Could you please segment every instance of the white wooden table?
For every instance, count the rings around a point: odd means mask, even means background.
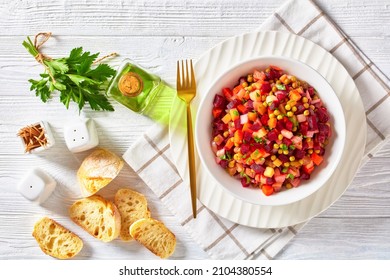
[[[119,240],[106,244],[94,240],[69,220],[67,210],[78,190],[75,174],[85,153],[72,155],[67,149],[63,137],[63,124],[78,116],[78,110],[73,106],[67,111],[57,98],[45,105],[29,91],[28,79],[37,77],[42,69],[20,44],[28,35],[32,36],[41,31],[51,31],[54,37],[45,44],[43,52],[53,57],[66,56],[72,48],[80,46],[92,52],[99,52],[103,55],[115,51],[121,56],[109,61],[112,66],[117,67],[123,58],[131,58],[142,64],[171,84],[175,85],[175,64],[177,59],[198,57],[205,51],[226,38],[256,29],[284,0],[261,1],[251,0],[207,1],[203,0],[183,1],[178,0],[162,1],[85,1],[68,0],[56,1],[1,1],[0,8],[0,146],[0,259],[48,259],[38,247],[31,235],[33,225],[40,216],[47,215],[54,218],[87,240],[79,259],[155,259],[153,255],[135,243],[125,243]],[[358,174],[347,192],[330,208],[309,222],[279,255],[277,259],[390,259],[390,141]],[[390,4],[389,0],[337,1],[318,0],[317,4],[332,18],[386,75],[390,77]],[[152,121],[115,104],[115,113],[96,112],[86,109],[81,115],[94,119],[97,124],[101,146],[108,148],[120,155],[151,126]],[[166,223],[178,237],[178,244],[174,259],[205,259],[209,256],[192,240],[153,194],[126,165],[122,173],[102,194],[111,199],[118,187],[129,186],[145,193],[150,202],[151,211]],[[58,186],[52,197],[42,206],[32,205],[16,192],[16,186],[23,174],[33,166],[40,166],[56,179]],[[37,120],[47,120],[54,131],[57,143],[52,149],[40,155],[25,155],[16,136],[18,129]]]

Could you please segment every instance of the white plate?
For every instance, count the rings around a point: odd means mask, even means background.
[[[334,173],[321,189],[304,199],[290,204],[275,206],[252,204],[238,199],[228,192],[213,179],[200,164],[199,156],[197,159],[197,171],[198,199],[208,208],[220,216],[240,224],[260,228],[273,228],[289,226],[303,222],[319,214],[335,202],[345,191],[356,173],[363,155],[366,141],[366,124],[364,108],[358,91],[355,84],[341,63],[323,48],[304,38],[293,34],[272,31],[248,33],[226,40],[205,53],[194,65],[197,82],[197,97],[192,101],[193,123],[202,96],[207,90],[215,78],[232,65],[252,57],[271,55],[281,55],[302,61],[316,70],[330,83],[338,97],[343,108],[346,121],[346,145],[339,164]],[[187,158],[187,143],[185,121],[186,106],[177,97],[173,103],[170,117],[169,134],[173,159],[180,174],[189,183],[189,176]]]

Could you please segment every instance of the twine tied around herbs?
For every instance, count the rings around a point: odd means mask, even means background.
[[[52,60],[52,58],[48,56],[41,53],[39,49],[43,46],[43,44],[47,42],[50,38],[52,34],[51,32],[41,32],[37,34],[36,34],[34,38],[34,46],[36,49],[38,53],[35,57],[38,63],[39,63],[44,66],[52,80],[54,84],[55,83],[55,79],[51,72],[50,68],[45,65],[44,60]],[[116,52],[114,52],[97,59],[93,62],[94,65],[105,59],[110,57],[114,57],[118,55]],[[39,41],[39,37],[44,37],[40,40]]]

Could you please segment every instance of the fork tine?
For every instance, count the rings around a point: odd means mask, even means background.
[[[180,63],[181,62],[177,61],[177,81],[176,79],[177,83],[177,88],[178,90],[181,89],[181,84],[182,84],[181,80],[180,69]]]
[[[187,88],[190,87],[191,79],[190,81],[189,70],[188,60],[186,59],[185,63],[186,67],[185,66],[186,70],[186,79],[185,77],[186,81],[186,86]]]
[[[196,83],[194,71],[193,67],[192,58],[190,61],[191,79],[191,87],[192,89],[196,89]]]
[[[185,69],[184,64],[184,60],[182,60],[181,63],[181,68],[182,82],[182,86],[183,88],[187,88],[187,82],[184,70]]]

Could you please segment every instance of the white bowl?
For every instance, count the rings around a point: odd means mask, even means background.
[[[201,101],[196,117],[195,132],[195,139],[198,154],[203,165],[210,175],[221,185],[224,190],[229,192],[239,199],[243,201],[258,205],[284,205],[298,201],[312,194],[322,187],[332,174],[338,165],[344,149],[345,141],[345,119],[341,104],[336,94],[325,78],[309,66],[299,61],[289,58],[278,56],[268,56],[255,58],[242,62],[233,66],[220,76],[214,80]],[[265,69],[270,65],[274,65],[283,69],[283,71],[295,76],[299,79],[307,82],[317,90],[319,96],[328,110],[331,125],[332,133],[329,143],[326,147],[326,150],[322,164],[316,167],[309,180],[302,180],[298,187],[281,191],[266,197],[259,188],[244,188],[238,179],[232,177],[220,166],[216,163],[214,154],[211,147],[212,135],[212,116],[213,100],[216,94],[221,94],[222,88],[227,87],[231,88],[237,84],[240,77],[244,76],[256,69]]]

